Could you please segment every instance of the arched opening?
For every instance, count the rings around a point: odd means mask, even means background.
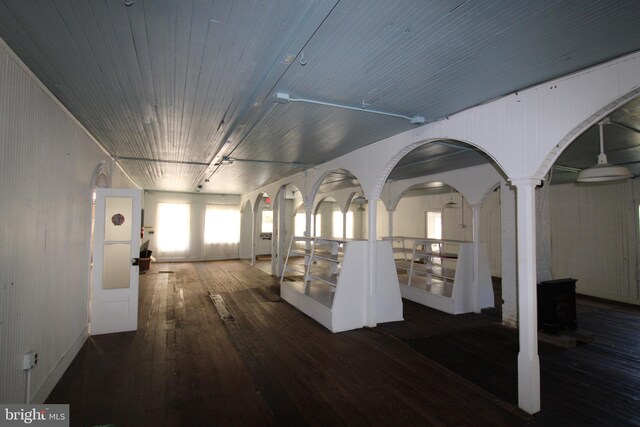
[[[272,252],[273,220],[273,201],[269,195],[263,192],[258,195],[255,200],[253,206],[253,222],[252,245],[252,252],[251,261],[253,265],[258,260],[263,260],[270,261]]]
[[[281,277],[284,266],[284,262],[293,236],[296,235],[296,207],[303,204],[302,194],[298,187],[294,184],[287,184],[280,187],[273,203],[273,228],[271,258],[271,274]],[[304,233],[304,230],[298,230],[298,232]]]
[[[505,182],[503,173],[491,157],[478,148],[465,142],[447,139],[418,142],[398,160],[387,178],[381,192],[381,198],[384,202],[383,209],[378,209],[378,231],[378,235],[412,237],[424,239],[436,239],[435,228],[440,230],[439,239],[466,242],[475,242],[485,247],[490,275],[497,279],[501,278],[507,269],[508,286],[514,288],[513,296],[515,308],[515,258],[509,262],[503,260],[501,192],[496,190],[500,182]],[[511,242],[515,250],[515,234]],[[479,311],[477,306],[473,311]],[[500,293],[500,286],[496,290]]]
[[[338,238],[350,238],[361,239],[366,238],[366,220],[367,202],[359,181],[355,175],[343,169],[338,169],[327,174],[319,184],[315,199],[312,225],[313,235]]]
[[[537,223],[538,237],[538,281],[562,278],[577,278],[575,291],[579,294],[640,305],[640,289],[636,272],[640,266],[640,253],[638,249],[640,216],[640,203],[637,196],[640,192],[640,187],[636,179],[627,179],[623,176],[604,176],[602,165],[593,168],[602,159],[601,146],[608,165],[626,169],[633,176],[640,176],[640,96],[599,118],[576,137],[557,157],[547,174],[544,187],[539,190]],[[591,182],[580,180],[587,173],[594,171],[601,175]]]
[[[498,324],[500,320],[501,285],[514,292],[507,292],[513,306],[517,308],[516,275],[515,257],[505,262],[503,253],[515,254],[515,208],[508,212],[511,228],[503,226],[503,212],[502,193],[504,187],[515,196],[506,183],[504,173],[491,156],[469,143],[448,139],[439,139],[416,143],[395,159],[395,164],[380,187],[380,198],[384,203],[378,211],[378,234],[392,241],[398,280],[403,298],[419,304],[404,304],[404,320],[424,325],[424,337],[419,332],[407,343],[455,371],[459,366],[452,363],[452,354],[458,354],[449,340],[439,341],[438,352],[430,352],[426,343],[432,334],[447,335],[454,332],[450,325],[456,324],[460,332],[466,328],[472,330],[489,315]],[[432,324],[441,321],[441,327],[432,329]],[[463,313],[470,313],[462,318],[450,316]],[[504,271],[512,275],[505,280]]]

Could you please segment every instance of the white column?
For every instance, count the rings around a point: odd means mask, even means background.
[[[304,236],[307,237],[311,237],[312,233],[311,228],[312,211],[313,207],[313,201],[304,196],[303,200],[305,211],[305,220],[306,222]],[[309,265],[309,256],[308,254],[311,248],[309,241],[305,241],[305,250],[307,254],[305,257],[305,264],[304,262],[305,268]],[[305,290],[307,286],[305,283]]]
[[[536,257],[536,217],[535,188],[541,181],[537,179],[523,179],[511,181],[516,186],[517,204],[517,238],[519,325],[518,383],[519,407],[530,414],[540,411],[540,370],[538,352],[537,330]]]
[[[271,249],[271,274],[275,276],[277,275],[278,244],[277,238],[279,223],[279,211],[280,209],[279,202],[276,197],[276,199],[272,201],[272,224]]]
[[[501,184],[500,190],[501,228],[501,265],[502,277],[501,281],[502,313],[502,321],[505,326],[517,328],[518,311],[517,302],[517,261],[516,256],[517,252],[516,225],[516,214],[515,189],[505,182]]]
[[[369,296],[367,304],[367,326],[374,327],[377,325],[376,318],[376,295],[377,291],[376,268],[376,243],[377,199],[378,198],[370,197],[368,199],[368,248],[369,252],[368,267],[368,296]]]
[[[341,211],[342,215],[343,227],[343,236],[342,236],[345,240],[347,237],[347,219],[348,207],[346,211]]]
[[[305,219],[306,223],[305,225],[306,229],[304,233],[304,236],[308,237],[312,236],[312,211],[313,207],[312,205],[312,201],[309,200],[305,198],[304,200],[305,214]]]
[[[481,310],[479,299],[479,254],[480,232],[480,209],[481,205],[472,205],[472,224],[473,256],[473,282],[472,293],[474,312],[480,314]]]
[[[283,187],[278,193],[277,198],[277,221],[276,218],[276,213],[274,210],[274,231],[272,238],[275,242],[275,249],[276,259],[274,264],[272,260],[272,269],[273,271],[275,265],[275,272],[271,273],[279,277],[281,276],[284,268],[283,264],[286,256],[287,246],[285,241],[286,227],[286,219],[288,215],[286,201],[286,191]]]
[[[393,232],[393,220],[395,209],[387,209],[388,215],[388,236],[391,237],[394,235]]]
[[[255,208],[252,212],[252,217],[251,238],[251,265],[253,266],[255,265],[256,253],[256,243],[257,245],[256,236],[256,212]]]

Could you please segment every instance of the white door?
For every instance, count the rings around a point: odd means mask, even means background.
[[[141,190],[127,189],[98,188],[96,192],[93,263],[91,289],[90,333],[94,335],[137,330],[139,268],[138,263],[139,255],[141,220]]]

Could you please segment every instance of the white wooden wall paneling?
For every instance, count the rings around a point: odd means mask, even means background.
[[[633,189],[639,183],[632,181],[594,186],[585,186],[570,184],[552,186],[550,194],[551,237],[551,249],[552,269],[554,277],[571,277],[577,279],[577,291],[586,294],[629,303],[640,304],[638,284],[635,271],[637,266],[638,214],[632,195]]]
[[[0,401],[8,403],[25,402],[25,374],[21,368],[22,354],[32,349],[39,353],[39,362],[32,372],[30,401],[43,402],[87,337],[89,273],[89,252],[91,213],[91,182],[97,166],[103,161],[108,163],[112,160],[87,132],[32,74],[4,43],[0,42],[0,329]],[[113,174],[111,183],[123,187],[135,187],[119,168],[110,168]]]

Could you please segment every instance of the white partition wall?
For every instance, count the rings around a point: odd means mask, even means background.
[[[333,332],[339,332],[364,327],[369,323],[367,307],[370,292],[363,277],[367,274],[368,262],[367,241],[296,236],[291,239],[289,252],[281,280],[281,294],[282,298]],[[378,278],[378,287],[375,296],[375,322],[378,323],[402,320],[402,304],[392,259],[391,246],[386,242],[378,242],[380,251],[376,271]]]

